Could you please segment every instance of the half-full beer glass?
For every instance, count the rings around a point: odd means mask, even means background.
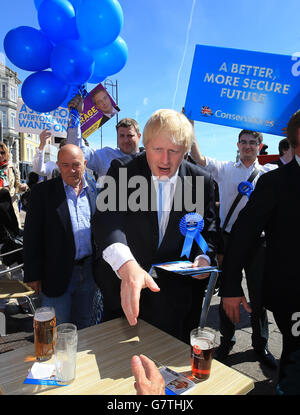
[[[201,380],[205,380],[209,378],[211,369],[211,364],[213,356],[214,351],[215,339],[215,331],[209,328],[205,328],[201,329],[200,327],[191,331],[190,339],[191,349],[191,357],[192,375],[196,378]]]
[[[34,337],[35,349],[36,357],[37,361],[42,361],[50,359],[52,356],[54,351],[53,346],[53,342],[54,328],[56,324],[55,309],[52,307],[40,307],[42,308],[37,308],[34,317],[33,325],[34,327]]]

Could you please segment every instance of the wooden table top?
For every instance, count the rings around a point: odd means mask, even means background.
[[[79,339],[77,357],[76,378],[70,385],[62,387],[57,386],[32,385],[23,383],[33,363],[26,361],[26,357],[34,355],[34,344],[0,355],[0,386],[5,394],[11,395],[16,394],[22,394],[31,395],[36,394],[59,395],[135,395],[134,380],[131,370],[131,357],[135,354],[143,354],[160,362],[179,373],[190,375],[190,347],[184,343],[139,319],[137,326],[131,327],[125,318],[120,318],[78,331]],[[196,387],[192,389],[191,394],[218,395],[230,395],[245,394],[254,388],[253,380],[213,359],[210,378],[206,381],[197,383]],[[53,358],[45,363],[53,363]]]

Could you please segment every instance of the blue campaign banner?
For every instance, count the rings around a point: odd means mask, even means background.
[[[300,65],[299,54],[296,53],[292,56],[216,47],[196,45],[194,57],[188,89],[185,105],[185,113],[189,119],[244,129],[254,130],[275,135],[284,135],[284,131],[290,118],[300,107]]]

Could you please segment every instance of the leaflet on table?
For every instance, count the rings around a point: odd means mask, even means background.
[[[163,377],[165,382],[165,390],[166,394],[174,394],[179,395],[188,393],[191,389],[195,387],[195,383],[191,380],[185,376],[178,373],[164,366],[159,369],[159,370]]]
[[[152,267],[163,269],[171,272],[178,273],[184,275],[199,275],[199,273],[203,273],[210,272],[216,268],[211,266],[203,267],[192,267],[193,262],[189,261],[171,261],[173,262],[168,262],[155,264],[154,263]]]
[[[53,364],[49,364],[37,362],[35,362],[32,367],[25,380],[24,381],[25,384],[32,384],[49,385],[64,386],[68,386],[59,384],[56,382],[55,369],[55,365]]]

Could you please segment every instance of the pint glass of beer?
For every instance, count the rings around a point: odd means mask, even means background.
[[[53,307],[40,307],[42,308],[37,308],[34,317],[33,325],[34,327],[34,338],[36,357],[37,361],[42,361],[47,360],[51,358],[54,351],[53,348],[53,341],[54,329],[56,322],[55,311]]]
[[[201,380],[205,380],[209,378],[211,369],[211,364],[213,356],[215,343],[215,331],[209,328],[205,328],[201,329],[200,327],[192,330],[190,335],[191,353],[191,359],[192,375],[196,378]]]

